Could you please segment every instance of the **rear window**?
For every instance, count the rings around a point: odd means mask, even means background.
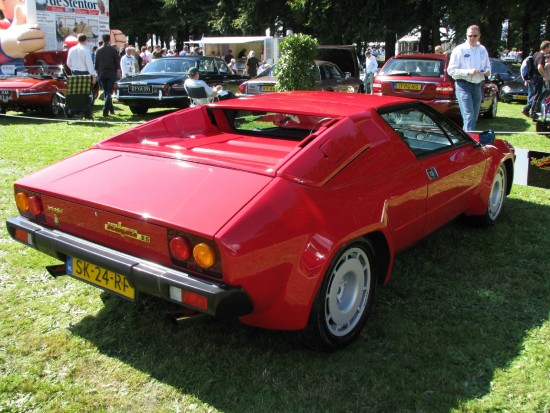
[[[256,136],[272,137],[276,138],[296,140],[301,140],[309,135],[318,131],[322,127],[332,122],[333,118],[324,117],[291,113],[271,112],[262,112],[238,110],[225,111],[228,119],[232,125],[234,131],[243,134],[250,134]]]
[[[437,59],[412,59],[400,58],[398,59],[390,59],[380,72],[381,75],[386,75],[405,76],[407,75],[421,77],[442,77],[444,74],[445,61]]]

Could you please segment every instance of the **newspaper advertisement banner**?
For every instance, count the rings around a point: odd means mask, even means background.
[[[108,0],[1,0],[0,9],[4,18],[0,23],[0,72],[3,72],[2,66],[11,67],[23,65],[23,58],[27,53],[45,50],[62,50],[65,39],[69,36],[78,36],[81,32],[87,36],[89,48],[98,44],[102,34],[110,33],[109,20],[109,5]]]

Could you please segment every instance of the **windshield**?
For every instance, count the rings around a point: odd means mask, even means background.
[[[418,77],[439,77],[444,75],[444,67],[445,61],[438,59],[417,59],[398,58],[394,59],[390,59],[380,72],[381,75],[406,75]]]
[[[161,58],[152,61],[145,66],[141,72],[146,74],[149,73],[177,73],[186,74],[188,70],[192,67],[196,67],[196,61],[192,59],[171,59]]]
[[[30,77],[38,79],[56,79],[66,77],[66,74],[62,66],[58,65],[35,65],[33,66],[17,67],[15,72],[15,76],[20,77]],[[13,77],[13,75],[8,76],[2,76],[2,78]]]

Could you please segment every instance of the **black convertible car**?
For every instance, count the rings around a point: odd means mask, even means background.
[[[122,79],[117,82],[116,90],[118,101],[123,104],[128,105],[133,114],[146,114],[149,108],[184,108],[189,106],[189,99],[183,85],[187,77],[188,70],[192,67],[198,67],[200,75],[200,79],[211,85],[221,84],[226,89],[230,88],[235,89],[248,78],[232,72],[223,59],[212,56],[187,56],[185,57],[167,57],[154,60],[146,65],[139,75]]]

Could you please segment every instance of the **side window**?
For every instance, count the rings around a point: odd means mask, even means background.
[[[331,78],[336,79],[342,79],[343,77],[341,73],[339,71],[335,66],[329,66],[330,74],[331,74]]]
[[[200,60],[199,71],[204,73],[207,74],[215,74],[217,73],[215,65],[213,59],[205,58],[204,58]]]
[[[217,64],[219,73],[224,74],[229,74],[230,72],[228,67],[225,63],[225,62],[220,59],[221,60],[217,60]]]
[[[439,117],[436,119],[431,113],[422,111],[418,108],[415,107],[411,108],[402,108],[381,114],[382,118],[392,127],[417,157],[421,157],[444,150],[462,142],[468,142],[467,138],[457,129],[452,125]]]

